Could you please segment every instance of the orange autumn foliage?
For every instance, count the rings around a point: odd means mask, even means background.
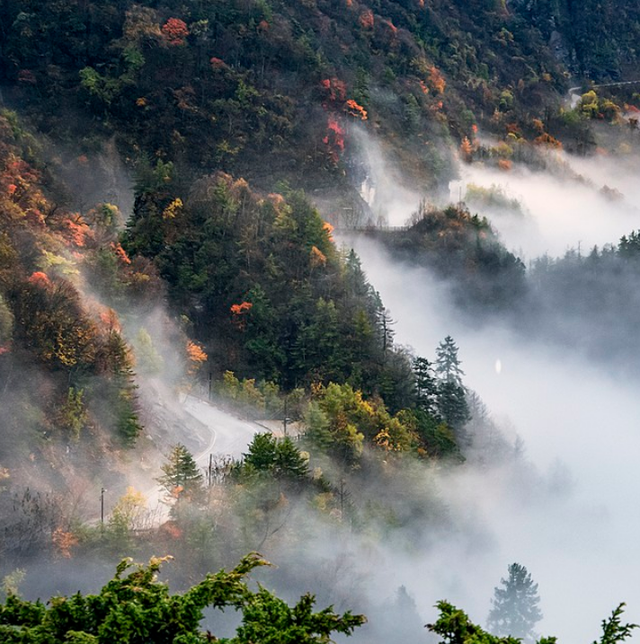
[[[117,257],[122,263],[127,264],[131,264],[131,260],[126,252],[119,243],[113,243],[112,241],[111,246],[115,253]]]
[[[70,243],[75,246],[80,248],[85,246],[87,238],[92,236],[92,232],[88,225],[84,221],[79,215],[75,220],[70,219],[66,219],[63,223],[65,235]]]
[[[328,222],[324,221],[326,222],[323,222],[323,228],[327,233],[330,241],[333,241],[333,236],[332,234],[334,230],[334,226]]]
[[[51,286],[51,282],[49,278],[45,273],[40,271],[36,271],[29,277],[28,282],[32,284],[44,287],[48,287]]]
[[[160,526],[160,532],[168,537],[172,539],[180,539],[182,536],[182,531],[176,523],[177,522],[171,520],[166,522]]]
[[[199,344],[198,344],[190,340],[187,342],[186,349],[187,357],[189,361],[188,372],[188,376],[194,376],[200,369],[203,363],[207,361],[208,356]]]
[[[341,102],[345,100],[346,96],[346,84],[341,80],[335,77],[321,80],[321,85],[326,93],[325,104],[330,103]]]
[[[347,113],[355,117],[359,118],[363,121],[368,120],[367,111],[354,100],[352,99],[348,99],[345,104]]]
[[[248,312],[253,306],[251,302],[244,301],[240,304],[235,304],[230,307],[231,312],[235,315],[241,315]]]
[[[233,323],[239,330],[244,331],[245,327],[246,327],[245,314],[249,312],[253,305],[251,302],[244,301],[239,304],[235,304],[231,306],[230,310],[234,317]]]
[[[345,146],[344,135],[344,131],[335,118],[330,116],[328,120],[327,131],[328,129],[327,135],[323,138],[323,142],[328,147],[330,156],[334,163],[338,162],[340,154],[344,151]]]
[[[548,133],[544,133],[534,139],[534,144],[537,145],[549,147],[549,148],[562,149],[562,143],[554,137]]]
[[[71,559],[71,548],[78,544],[78,539],[72,532],[66,531],[61,528],[56,528],[52,535],[52,540],[55,548],[60,556],[66,559]]]
[[[532,120],[532,124],[534,128],[537,132],[541,134],[544,133],[544,123],[539,119],[535,118],[533,119]]]
[[[167,43],[171,46],[180,46],[185,44],[185,40],[189,33],[186,23],[180,19],[176,18],[169,18],[167,22],[162,26],[161,31]]]
[[[446,82],[441,72],[435,66],[431,66],[429,73],[430,74],[429,79],[431,85],[436,92],[440,94],[444,93],[446,86]]]
[[[506,159],[500,159],[498,162],[498,168],[504,171],[510,171],[512,168],[512,163],[510,160]]]
[[[312,246],[310,254],[310,263],[313,268],[317,268],[322,267],[326,265],[327,259],[325,255],[316,246]]]
[[[396,38],[398,30],[396,26],[392,23],[392,21],[387,19],[383,21],[383,25],[384,23],[389,29],[391,33],[392,38]]]
[[[192,341],[188,341],[186,347],[189,360],[195,363],[201,363],[206,361],[209,358],[200,345]]]
[[[464,137],[460,146],[460,152],[463,159],[466,163],[471,163],[473,155],[473,146],[468,138],[469,137]]]
[[[509,123],[505,126],[508,135],[509,134],[520,134],[520,128],[518,124],[516,123]]]

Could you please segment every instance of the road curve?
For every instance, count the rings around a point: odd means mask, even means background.
[[[187,394],[182,403],[183,409],[201,425],[202,429],[199,436],[199,445],[194,454],[194,459],[201,468],[207,468],[210,454],[220,454],[229,455],[238,459],[246,449],[256,433],[263,432],[264,428],[252,422],[243,420],[229,414],[203,400]]]

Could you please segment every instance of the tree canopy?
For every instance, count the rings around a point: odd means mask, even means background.
[[[231,644],[265,643],[326,644],[332,632],[350,635],[354,629],[365,622],[364,616],[350,613],[336,614],[331,607],[313,612],[314,597],[306,594],[292,607],[262,587],[257,591],[251,591],[245,578],[254,568],[270,564],[255,553],[243,558],[234,569],[207,575],[205,579],[182,594],[171,594],[167,585],[156,579],[161,565],[167,558],[152,558],[147,566],[133,565],[129,559],[118,564],[115,576],[95,595],[76,594],[70,597],[52,597],[47,606],[40,601],[29,602],[11,593],[0,607],[0,636],[5,644],[182,644],[199,644],[218,640],[208,632],[202,632],[200,628],[204,608],[211,606],[218,609],[231,607],[242,612],[242,622],[233,638],[219,640]]]

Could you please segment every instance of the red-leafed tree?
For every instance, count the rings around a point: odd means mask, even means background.
[[[185,40],[189,33],[187,25],[183,20],[176,18],[169,18],[167,22],[162,26],[161,31],[167,43],[171,46],[180,46],[185,44]]]

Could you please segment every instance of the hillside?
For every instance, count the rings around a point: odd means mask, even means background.
[[[250,3],[120,3],[5,3],[3,9],[2,83],[6,102],[24,107],[41,130],[86,152],[99,148],[101,139],[115,135],[121,153],[133,162],[142,154],[179,164],[181,170],[216,169],[247,178],[259,188],[272,190],[278,180],[287,179],[294,186],[338,196],[346,194],[357,204],[353,191],[364,178],[349,132],[358,123],[382,138],[395,161],[422,185],[433,187],[452,164],[446,141],[472,137],[474,125],[500,132],[504,123],[539,117],[567,86],[563,73],[538,31],[516,14],[493,2],[463,3],[416,3],[382,1],[370,6],[361,2]],[[38,109],[44,100],[48,110]]]
[[[637,377],[638,220],[633,180],[618,189],[635,172],[640,148],[640,85],[610,86],[610,81],[636,80],[639,8],[628,0],[599,3],[481,0],[300,0],[5,1],[0,7],[0,551],[7,589],[26,572],[29,597],[80,588],[92,593],[123,556],[149,557],[171,552],[177,560],[166,576],[180,590],[257,550],[283,565],[269,581],[291,600],[313,583],[321,604],[335,604],[339,613],[321,613],[348,632],[364,620],[347,609],[377,615],[357,636],[364,642],[420,642],[433,589],[472,602],[496,559],[511,551],[502,538],[526,543],[535,526],[568,514],[582,527],[595,517],[573,498],[568,474],[527,456],[518,428],[501,414],[502,402],[521,401],[502,372],[502,352],[538,374],[526,387],[540,410],[550,397],[537,399],[539,356],[558,363]],[[545,214],[569,241],[564,256],[525,254],[513,240],[534,239]],[[300,610],[313,622],[310,599],[289,610],[264,591],[242,595],[245,610],[278,609],[283,621]],[[242,456],[214,453],[226,412],[243,418],[245,437],[227,437]],[[557,459],[581,452],[558,444],[555,418],[534,428]],[[591,232],[600,245],[581,252],[582,225],[597,208],[601,222]],[[202,425],[188,411],[195,399],[211,422]],[[579,217],[566,226],[551,200]],[[613,223],[625,226],[624,238],[607,237]],[[416,570],[424,572],[425,591],[416,591]],[[485,389],[498,411],[483,403]],[[494,638],[469,622],[483,640]]]

